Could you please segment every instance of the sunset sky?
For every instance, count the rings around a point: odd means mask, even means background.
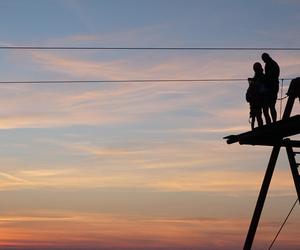
[[[272,148],[234,145],[227,145],[222,138],[227,135],[244,132],[251,128],[248,122],[249,108],[244,96],[248,86],[247,81],[229,82],[117,83],[19,84],[0,84],[0,250],[62,249],[87,250],[235,250],[242,248],[270,153]],[[0,46],[7,46],[191,47],[300,47],[300,0],[255,0],[249,1],[225,0],[0,0]],[[127,51],[4,50],[0,50],[0,81],[65,80],[185,79],[239,78],[246,79],[253,75],[252,66],[265,51]],[[285,150],[281,151],[253,249],[267,249],[296,198]],[[300,210],[298,205],[274,246],[278,250],[300,249]],[[280,65],[282,78],[300,77],[300,51],[267,51]],[[290,81],[284,81],[284,94]],[[293,113],[300,111],[298,102]]]

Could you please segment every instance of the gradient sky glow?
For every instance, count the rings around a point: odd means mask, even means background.
[[[1,84],[0,91],[0,250],[15,249],[31,249],[48,250],[52,249],[147,250],[236,250],[242,247],[271,149],[266,147],[228,145],[222,140],[223,136],[248,130],[248,105],[244,100],[248,82],[160,83],[43,84]],[[0,5],[0,45],[80,46],[159,47],[167,46],[228,47],[300,47],[300,0],[265,0],[261,1],[215,0],[42,0],[1,0]],[[29,80],[106,80],[139,79],[247,78],[252,76],[252,64],[260,59],[261,51],[32,51],[10,51],[0,50],[0,81]],[[282,150],[253,249],[266,249],[296,197],[286,156]],[[300,211],[298,205],[275,245],[278,250],[300,249]],[[281,77],[293,78],[300,75],[300,51],[270,51],[271,56],[281,65]],[[299,104],[293,113],[300,113]],[[284,88],[290,83],[285,81]]]

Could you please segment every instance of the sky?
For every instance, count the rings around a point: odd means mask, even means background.
[[[79,250],[233,250],[242,248],[271,149],[267,147],[228,145],[222,138],[227,135],[241,133],[251,129],[248,122],[249,108],[244,96],[248,86],[247,81],[234,82],[118,83],[16,84],[0,84],[0,249]],[[237,1],[205,0],[96,0],[1,0],[0,5],[0,46],[7,46],[187,47],[300,47],[300,0]],[[0,81],[168,79],[184,79],[247,78],[253,75],[252,66],[264,52],[268,52],[281,67],[281,78],[299,77],[300,51],[87,51],[0,50]],[[285,152],[282,148],[255,240],[253,249],[267,249],[283,220],[296,198],[295,191]],[[300,210],[297,206],[273,248],[289,250],[299,249]],[[293,115],[300,112],[298,103],[293,110]],[[283,90],[284,94],[290,84],[286,79]],[[280,114],[279,101],[276,108]]]

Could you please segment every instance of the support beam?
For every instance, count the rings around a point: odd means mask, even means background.
[[[287,93],[288,97],[287,103],[285,109],[282,119],[284,120],[289,118],[291,114],[294,103],[296,98],[298,97],[300,102],[300,77],[293,79],[291,82]]]
[[[261,188],[260,192],[256,205],[254,213],[252,219],[245,242],[243,250],[251,250],[255,235],[258,225],[263,208],[264,204],[270,184],[273,174],[274,170],[280,150],[281,146],[276,144],[273,148],[268,165],[263,182]]]
[[[300,176],[297,167],[298,167],[296,162],[294,153],[293,148],[289,145],[287,145],[286,148],[287,153],[289,161],[292,174],[296,190],[299,201],[300,204]]]
[[[288,119],[290,116],[294,105],[295,99],[295,97],[293,96],[289,96],[287,101],[286,105],[282,118],[282,120]]]

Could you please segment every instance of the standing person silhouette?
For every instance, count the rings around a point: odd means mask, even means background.
[[[280,68],[278,64],[271,58],[269,54],[263,52],[262,57],[263,62],[264,60],[265,66],[265,72],[266,82],[268,89],[268,101],[267,106],[263,108],[263,111],[266,118],[266,113],[268,113],[268,109],[270,109],[271,116],[274,123],[277,119],[277,112],[275,107],[277,99],[277,95],[279,90],[279,82]]]
[[[257,121],[258,127],[259,127],[263,126],[262,111],[263,107],[265,106],[266,92],[266,84],[265,75],[264,75],[262,66],[259,62],[255,62],[253,66],[254,73],[255,73],[253,78],[248,78],[249,86],[246,93],[246,99],[250,106],[250,110],[251,128],[253,131],[255,124],[255,120]]]

